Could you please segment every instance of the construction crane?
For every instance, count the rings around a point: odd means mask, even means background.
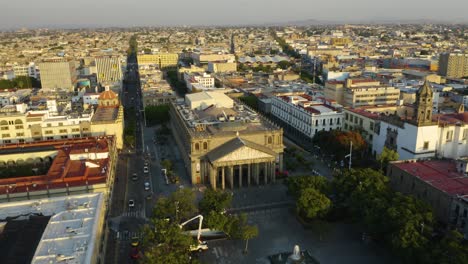
[[[197,245],[194,245],[190,246],[190,251],[198,251],[200,252],[208,249],[206,242],[200,240],[202,224],[203,220],[203,216],[202,215],[198,215],[180,224],[179,226],[181,229],[188,223],[193,221],[197,219],[199,219],[199,226],[197,234]]]

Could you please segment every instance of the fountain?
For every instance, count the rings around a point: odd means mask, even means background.
[[[289,259],[293,261],[297,262],[301,260],[300,249],[298,245],[295,245],[293,249],[293,253],[290,255],[288,259]]]
[[[297,245],[295,245],[292,252],[287,252],[281,253],[274,255],[268,257],[270,261],[271,264],[319,264],[319,262],[307,251],[300,251],[300,247]]]

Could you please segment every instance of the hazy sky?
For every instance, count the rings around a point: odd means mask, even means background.
[[[355,21],[387,19],[397,20],[406,19],[462,20],[466,22],[468,18],[468,0],[446,0],[442,1],[430,0],[326,0],[319,1],[311,0],[162,0],[30,0],[23,1],[17,0],[6,0],[0,6],[0,28],[8,28],[50,26],[62,27],[83,25],[104,26],[151,26],[174,25],[222,25],[295,21],[308,19],[342,21]]]

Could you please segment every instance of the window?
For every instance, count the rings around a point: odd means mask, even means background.
[[[55,138],[53,137],[46,137],[47,140],[53,140]]]
[[[11,140],[5,140],[3,141],[6,145],[7,144],[11,143]]]
[[[45,133],[45,134],[49,135],[47,134],[53,134],[53,131],[51,130],[46,130]]]
[[[81,136],[79,135],[73,135],[73,138],[79,138]]]
[[[348,120],[348,113],[345,113],[345,120]]]
[[[40,135],[40,132],[34,132],[33,135]]]
[[[47,127],[51,127],[52,126],[49,122],[47,125]]]
[[[322,125],[326,125],[326,120],[324,118],[322,121]]]
[[[24,133],[16,133],[16,136],[19,137],[24,137]]]
[[[332,124],[333,126],[333,119],[331,117],[329,121],[331,126]]]
[[[315,125],[318,126],[318,122],[320,121],[316,120]]]
[[[348,128],[348,124],[346,122],[344,125],[344,129],[347,130]]]
[[[14,123],[14,121],[8,121],[9,126],[10,125],[13,125]]]
[[[81,130],[78,128],[72,128],[72,132],[78,132]]]
[[[429,147],[429,141],[425,141],[423,147],[424,150],[427,150]]]
[[[195,143],[195,151],[199,151],[200,150],[200,146],[199,143]]]
[[[67,135],[63,135],[62,134],[61,139],[67,139],[69,137]]]
[[[337,118],[337,123],[339,126],[340,122],[340,118]]]
[[[359,123],[362,128],[363,125],[363,120],[364,119],[360,118]]]
[[[9,129],[9,127],[7,126],[3,126],[5,127],[1,127],[1,131],[2,129],[4,131]]]
[[[369,126],[370,130],[372,130],[373,132],[374,128],[374,123],[372,122],[370,122]]]
[[[18,142],[20,143],[24,143],[26,141],[23,139],[19,139]]]
[[[59,122],[58,126],[63,126],[63,123],[61,122]]]
[[[463,135],[462,139],[465,140],[467,139],[468,135],[468,129],[464,129],[463,131]]]
[[[10,134],[2,134],[2,138],[6,138],[10,137]]]
[[[15,129],[23,129],[23,125],[17,125],[16,124]]]
[[[89,128],[82,128],[82,131],[89,131]]]
[[[272,138],[270,135],[268,138],[268,144],[272,144]]]
[[[67,130],[65,129],[61,129],[60,128],[59,133],[67,133]]]
[[[453,137],[453,131],[447,131],[446,137],[446,141],[448,142],[452,141]]]
[[[203,149],[206,150],[208,149],[208,145],[207,142],[204,142],[203,145]]]

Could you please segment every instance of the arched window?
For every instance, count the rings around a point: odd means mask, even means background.
[[[5,126],[3,125],[8,125],[8,122],[4,120],[3,119],[0,123],[0,125]]]
[[[15,124],[23,124],[22,120],[18,119],[16,119],[15,122]]]
[[[268,138],[268,144],[272,144],[272,138],[270,135]]]
[[[203,145],[203,149],[206,150],[208,149],[208,145],[207,142],[204,142]]]
[[[200,150],[200,146],[199,143],[195,143],[195,151],[199,151]]]

